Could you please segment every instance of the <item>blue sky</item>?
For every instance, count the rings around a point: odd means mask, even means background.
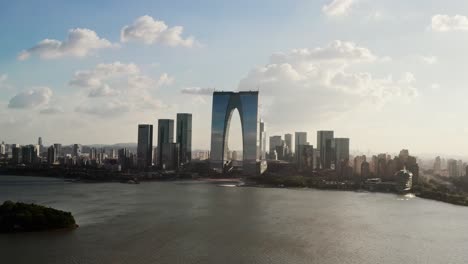
[[[0,4],[0,23],[3,27],[0,45],[0,139],[10,143],[30,144],[41,134],[47,143],[111,143],[136,141],[137,123],[156,123],[157,118],[175,118],[177,112],[192,112],[194,116],[194,147],[207,149],[209,145],[211,98],[205,91],[210,89],[229,90],[261,88],[263,114],[270,135],[308,131],[310,144],[315,144],[315,130],[333,128],[340,137],[351,137],[351,148],[363,151],[394,152],[406,147],[417,153],[440,153],[468,155],[468,130],[462,121],[467,113],[465,106],[468,60],[468,2],[459,0],[451,1],[318,0],[278,1],[5,1]],[[58,48],[52,45],[65,44],[69,36],[78,36],[79,42]],[[55,40],[47,47],[38,43],[46,39]],[[231,148],[238,148],[241,140],[234,138]],[[122,36],[125,26],[129,30]],[[161,22],[166,27],[160,31]]]

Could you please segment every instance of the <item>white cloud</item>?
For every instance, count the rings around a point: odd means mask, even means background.
[[[44,39],[34,46],[26,50],[23,50],[18,56],[18,60],[26,60],[32,55],[36,55],[44,59],[52,59],[69,56],[70,57],[84,57],[89,55],[99,49],[109,48],[118,46],[105,39],[99,37],[93,30],[82,28],[77,28],[69,30],[67,40],[62,41],[51,39]]]
[[[427,63],[425,64],[433,65],[437,63],[438,62],[438,58],[435,56],[421,56],[420,58],[422,62]]]
[[[192,87],[186,87],[181,90],[181,93],[185,94],[198,95],[212,95],[214,90],[215,89],[210,88]]]
[[[353,0],[333,0],[332,2],[322,7],[322,12],[326,14],[328,16],[340,16],[345,15],[350,11],[351,7],[355,1]]]
[[[128,42],[133,41],[142,42],[148,45],[153,44],[162,44],[168,46],[176,46],[193,47],[195,43],[195,39],[191,36],[186,38],[182,38],[183,27],[181,26],[168,27],[164,21],[155,20],[150,16],[146,15],[138,18],[130,25],[124,26],[121,30],[121,42]]]
[[[245,90],[260,89],[263,95],[265,107],[270,110],[265,114],[275,120],[281,120],[288,123],[293,122],[302,123],[304,113],[308,113],[308,118],[316,120],[323,120],[341,113],[349,112],[361,107],[369,107],[373,109],[384,106],[388,102],[398,98],[399,101],[408,101],[418,95],[418,90],[414,87],[415,79],[412,73],[406,73],[398,79],[390,75],[382,77],[375,77],[371,73],[360,70],[364,65],[357,67],[352,67],[358,64],[369,64],[375,67],[379,61],[376,56],[368,49],[348,42],[336,41],[324,48],[293,50],[287,53],[274,54],[267,65],[253,69],[239,84],[239,90]]]
[[[431,28],[434,31],[438,32],[461,31],[468,31],[468,17],[460,15],[455,15],[453,16],[438,14],[432,17]]]
[[[23,109],[32,108],[43,105],[46,105],[49,101],[53,94],[52,90],[47,87],[38,87],[25,91],[21,92],[16,95],[9,100],[8,108],[14,108]]]
[[[154,92],[159,87],[166,85],[170,85],[175,79],[166,73],[161,74],[159,78],[155,79],[142,73],[140,67],[132,63],[125,64],[117,61],[117,62],[106,64],[99,64],[91,70],[76,71],[69,83],[72,86],[80,88],[83,98],[79,106],[75,107],[76,112],[84,113],[104,117],[112,117],[129,112],[136,111],[143,111],[160,109],[166,107],[160,101],[154,98]]]

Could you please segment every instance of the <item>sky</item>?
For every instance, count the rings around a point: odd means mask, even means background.
[[[138,123],[157,124],[157,118],[175,118],[178,112],[193,113],[193,148],[209,150],[211,119],[211,94],[213,90],[260,90],[260,116],[266,123],[268,136],[307,131],[310,144],[316,145],[316,130],[335,130],[335,137],[350,137],[351,149],[366,152],[396,152],[406,147],[413,153],[427,153],[468,156],[468,128],[466,124],[468,89],[468,2],[463,0],[440,1],[432,0],[326,0],[152,1],[0,1],[0,23],[2,27],[0,42],[0,140],[9,143],[27,144],[35,142],[40,135],[46,144],[56,143],[107,144],[136,141]],[[240,148],[239,124],[233,120],[230,148]]]

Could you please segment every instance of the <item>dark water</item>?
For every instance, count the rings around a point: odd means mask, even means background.
[[[59,180],[27,177],[2,177],[0,179],[0,202],[6,199],[38,203],[73,212],[80,228],[76,230],[7,235],[0,235],[0,263],[136,263],[331,263],[468,263],[468,208],[428,200],[385,194],[304,190],[216,187],[216,185],[194,182],[125,184],[115,183],[85,184],[79,183],[67,183]]]

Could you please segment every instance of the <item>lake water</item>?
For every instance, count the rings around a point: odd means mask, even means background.
[[[71,231],[61,231],[0,235],[0,263],[58,263],[62,264],[93,263],[260,263],[324,263],[328,264],[349,263],[468,263],[468,208],[424,199],[387,194],[298,189],[240,188],[219,187],[213,184],[196,182],[154,182],[135,185],[116,183],[71,183],[48,178],[0,176],[0,201],[9,200],[37,203],[72,212],[81,228]]]

